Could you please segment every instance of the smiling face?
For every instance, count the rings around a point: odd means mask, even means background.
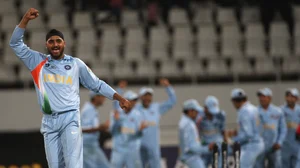
[[[52,36],[47,40],[46,45],[48,52],[52,57],[54,59],[61,59],[63,56],[65,46],[65,42],[61,37],[57,36]]]

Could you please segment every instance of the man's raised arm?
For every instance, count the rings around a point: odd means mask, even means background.
[[[23,37],[25,30],[26,27],[30,20],[32,20],[38,17],[39,13],[38,10],[34,9],[35,8],[30,8],[25,14],[19,24],[15,29],[10,40],[10,47],[14,50],[15,54],[19,57],[30,70],[32,70],[41,62],[46,59],[46,56],[45,55],[38,52],[30,49],[23,41]]]

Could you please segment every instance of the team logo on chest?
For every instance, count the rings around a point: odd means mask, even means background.
[[[277,120],[281,117],[278,115],[271,115],[271,118],[275,120]]]
[[[63,67],[67,70],[70,70],[72,67],[70,65],[66,65]]]

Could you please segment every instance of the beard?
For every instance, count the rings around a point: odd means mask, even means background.
[[[52,58],[56,59],[60,59],[63,55],[64,51],[64,47],[51,47],[53,48],[48,49],[50,48],[47,48],[48,52],[52,57]]]

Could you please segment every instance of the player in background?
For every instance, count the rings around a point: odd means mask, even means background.
[[[197,123],[199,130],[200,136],[202,140],[202,145],[207,145],[211,143],[215,143],[218,145],[219,153],[220,154],[218,160],[219,165],[217,165],[221,168],[222,167],[222,163],[221,146],[224,139],[225,138],[226,140],[225,133],[225,129],[226,119],[225,112],[220,110],[219,106],[219,102],[217,98],[213,96],[208,96],[205,100],[205,105],[203,110],[198,115]],[[213,163],[213,152],[210,152],[210,153],[203,155],[204,162],[206,166],[207,167]]]
[[[117,111],[113,112],[110,122],[110,130],[112,135],[113,143],[112,153],[111,157],[112,167],[115,168],[122,168],[126,165],[126,168],[142,168],[142,164],[141,160],[140,151],[142,132],[147,126],[142,117],[139,111],[132,107],[134,107],[138,99],[138,95],[132,91],[128,91],[124,93],[124,97],[130,101],[132,105],[130,108],[119,112]]]
[[[260,105],[258,106],[258,110],[260,115],[261,121],[262,127],[263,125],[262,136],[264,141],[265,147],[263,154],[259,156],[257,161],[256,168],[263,168],[266,166],[264,165],[266,158],[268,161],[268,168],[282,168],[281,147],[284,140],[286,136],[287,130],[285,119],[282,110],[278,107],[271,103],[272,99],[272,91],[268,88],[264,88],[259,90],[257,94],[259,101]]]
[[[126,80],[121,80],[120,82],[119,80],[118,86],[115,90],[121,95],[123,95],[126,87],[127,87],[128,83]],[[113,110],[116,111],[122,111],[122,109],[119,105],[119,102],[117,101],[113,101]]]
[[[161,151],[160,150],[160,131],[159,124],[161,116],[170,110],[176,103],[176,97],[175,92],[167,79],[160,79],[160,85],[166,87],[166,90],[169,97],[167,101],[161,102],[152,102],[153,96],[153,89],[145,87],[141,88],[139,94],[141,103],[137,104],[136,108],[141,114],[149,127],[144,130],[143,131],[142,144],[141,149],[142,159],[144,167],[148,166],[150,168],[160,168]]]
[[[83,107],[82,109],[81,120],[83,136],[83,167],[86,168],[109,168],[111,167],[104,153],[100,147],[99,144],[100,131],[104,131],[108,130],[109,124],[107,121],[105,124],[100,124],[99,117],[99,113],[97,109],[98,107],[102,106],[105,101],[105,97],[98,93],[92,92],[90,92],[90,101],[86,102]]]
[[[180,145],[179,146],[180,150],[179,155],[179,159],[184,163],[190,168],[206,168],[205,164],[200,156],[204,154],[210,154],[213,149],[215,144],[211,143],[206,146],[202,146],[196,124],[195,123],[198,114],[198,110],[201,108],[196,100],[192,99],[188,99],[190,100],[186,100],[183,104],[183,114],[179,122],[179,141]]]
[[[119,100],[121,108],[128,109],[131,103],[118,94],[108,85],[103,81],[96,77],[90,69],[80,59],[64,54],[65,43],[63,34],[60,31],[53,29],[48,32],[45,39],[46,47],[49,53],[48,55],[35,51],[26,46],[23,41],[23,36],[26,28],[30,20],[36,19],[39,15],[39,11],[31,7],[25,14],[20,22],[16,27],[10,40],[10,46],[14,51],[17,56],[26,66],[31,72],[34,82],[40,106],[40,109],[43,113],[41,132],[43,134],[46,154],[49,168],[57,168],[61,167],[72,168],[83,168],[83,148],[80,117],[79,109],[80,105],[79,89],[80,83],[88,89],[101,94],[112,100]]]
[[[287,131],[287,135],[283,143],[282,150],[282,165],[286,168],[296,168],[300,167],[300,143],[297,141],[295,136],[297,128],[300,122],[300,107],[297,103],[299,95],[299,91],[295,88],[291,88],[286,91],[285,96],[286,104],[281,106],[282,109],[285,116],[287,126],[288,130]]]
[[[233,134],[232,142],[229,142],[229,144],[237,143],[241,146],[240,165],[241,168],[253,168],[257,161],[258,156],[262,154],[264,150],[264,145],[262,137],[260,135],[260,117],[257,108],[249,102],[247,100],[247,96],[243,89],[233,89],[231,93],[231,97],[233,105],[237,109],[238,115],[237,124],[238,122],[238,131],[235,131]]]

